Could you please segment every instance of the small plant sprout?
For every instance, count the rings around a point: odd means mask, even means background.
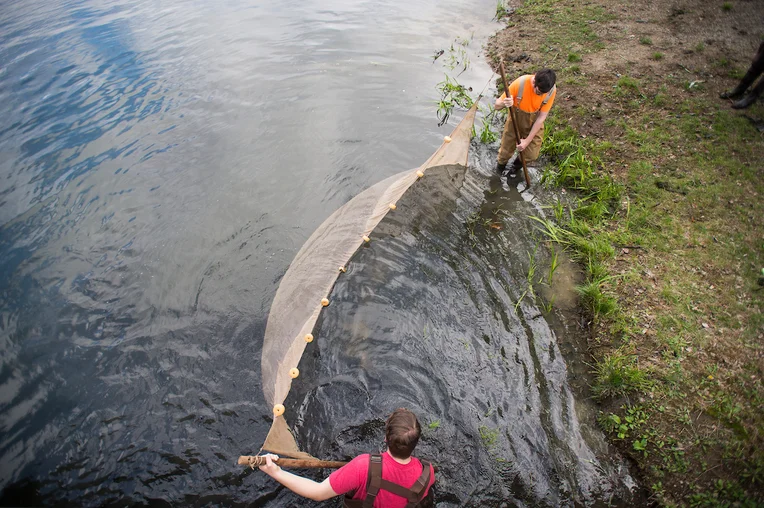
[[[507,17],[510,13],[506,0],[497,0],[496,9],[495,13],[494,20],[499,21],[503,18]]]
[[[559,262],[558,253],[553,247],[552,250],[549,270],[548,274],[547,283],[551,286],[553,280],[553,276],[555,272],[559,266]]]

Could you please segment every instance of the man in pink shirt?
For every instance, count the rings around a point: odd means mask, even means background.
[[[362,454],[332,474],[321,483],[284,471],[276,464],[278,457],[272,454],[266,455],[266,463],[260,469],[297,494],[318,501],[322,501],[345,493],[345,506],[352,508],[415,508],[426,508],[434,505],[431,487],[435,481],[434,470],[431,464],[411,456],[421,434],[421,427],[415,415],[409,410],[401,408],[394,411],[387,419],[385,429],[385,439],[389,450],[381,455]]]

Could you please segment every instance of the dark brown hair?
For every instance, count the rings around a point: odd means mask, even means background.
[[[385,429],[385,435],[388,448],[390,453],[398,458],[405,459],[410,457],[419,440],[421,433],[421,427],[414,413],[404,408],[398,408],[387,419]]]
[[[556,81],[556,76],[555,72],[551,69],[542,69],[535,73],[535,85],[541,93],[546,93],[550,91],[554,85]]]

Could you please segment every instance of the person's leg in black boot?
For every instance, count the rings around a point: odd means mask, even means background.
[[[517,173],[521,171],[523,166],[519,154],[518,154],[513,161],[509,172],[509,176],[512,177],[516,176]]]
[[[756,101],[764,90],[764,77],[759,82],[746,96],[732,104],[732,108],[737,109],[743,109],[747,108]]]
[[[720,94],[720,98],[727,99],[736,99],[742,97],[748,88],[764,70],[764,43],[762,41],[750,67],[745,75],[737,86],[733,90]],[[761,82],[752,92],[753,93],[758,89],[758,93],[743,106],[745,100],[746,102],[747,97],[737,103],[733,104],[733,108],[739,109],[747,107],[754,102],[761,92]]]

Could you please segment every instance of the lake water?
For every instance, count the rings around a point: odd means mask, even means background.
[[[0,458],[1,504],[124,504],[300,506],[305,504],[263,475],[234,465],[238,456],[257,452],[271,421],[260,387],[260,349],[270,302],[295,252],[329,214],[372,183],[426,161],[458,119],[438,128],[436,84],[470,64],[458,81],[478,92],[493,78],[480,49],[499,24],[492,21],[495,1],[151,2],[36,2],[6,2],[0,11]],[[570,331],[552,313],[545,317],[531,298],[521,299],[534,230],[525,217],[542,210],[488,176],[496,150],[476,145],[457,201],[432,203],[433,214],[405,224],[409,231],[388,236],[356,256],[357,270],[339,284],[318,329],[328,340],[305,356],[306,382],[289,397],[292,424],[304,450],[323,458],[345,458],[379,445],[384,415],[399,404],[415,408],[426,428],[420,453],[441,465],[440,506],[544,506],[630,502],[631,479],[618,457],[610,459],[585,402],[575,403],[562,353]],[[495,217],[504,228],[474,228],[479,213]],[[451,54],[461,55],[455,71],[447,66]]]

